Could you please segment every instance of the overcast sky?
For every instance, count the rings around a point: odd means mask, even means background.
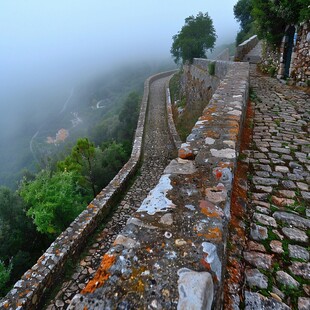
[[[169,52],[172,41],[172,36],[178,32],[184,24],[184,19],[191,15],[196,15],[199,11],[208,12],[213,21],[220,43],[234,40],[238,27],[233,17],[233,6],[238,0],[156,0],[44,0],[0,0],[0,87],[7,88],[13,83],[17,88],[21,84],[25,84],[42,79],[47,81],[51,78],[78,74],[84,70],[92,70],[99,67],[104,68],[115,64],[120,61],[136,60],[142,57],[158,57],[162,56],[171,57]]]

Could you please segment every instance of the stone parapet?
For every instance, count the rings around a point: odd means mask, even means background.
[[[216,62],[215,66],[226,72],[220,80],[210,102],[197,122],[187,140],[179,150],[179,157],[170,162],[156,187],[151,191],[138,210],[128,221],[126,226],[104,257],[94,279],[90,281],[82,292],[74,297],[68,309],[177,309],[221,309],[226,256],[227,227],[230,219],[230,204],[232,184],[238,154],[239,140],[249,88],[249,63]],[[208,68],[208,61],[194,60],[200,67]],[[204,69],[206,80],[208,70]]]
[[[236,49],[235,56],[235,61],[242,61],[247,54],[257,45],[259,41],[257,35],[252,36],[252,37],[238,45]]]
[[[176,149],[179,149],[182,143],[182,142],[176,129],[176,128],[173,117],[172,107],[170,93],[169,87],[169,83],[173,75],[171,75],[171,76],[167,81],[165,86],[166,90],[166,102],[167,114],[167,118],[169,130],[171,136]]]
[[[117,199],[124,191],[129,181],[134,174],[140,162],[143,144],[144,129],[149,96],[149,86],[155,80],[170,75],[175,71],[168,71],[150,77],[145,81],[144,88],[144,93],[141,104],[140,113],[131,156],[129,160],[114,178],[96,197],[87,207],[55,241],[50,246],[33,267],[26,272],[13,288],[0,302],[0,309],[6,309],[10,310],[17,309],[37,309],[42,299],[44,293],[50,288],[55,286],[58,278],[63,273],[66,262],[80,252],[82,247],[104,217],[107,216]]]

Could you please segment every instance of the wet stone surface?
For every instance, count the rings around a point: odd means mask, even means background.
[[[309,214],[310,155],[309,151],[310,141],[310,96],[302,91],[287,87],[276,80],[262,75],[256,71],[256,67],[252,65],[250,83],[253,90],[254,111],[253,126],[253,134],[250,147],[246,152],[249,165],[248,176],[248,183],[249,189],[248,195],[249,229],[248,241],[244,254],[244,261],[246,270],[245,293],[245,309],[306,309],[309,305],[309,281],[310,277],[309,260],[309,227],[310,223]],[[263,247],[255,246],[254,242],[259,242]]]

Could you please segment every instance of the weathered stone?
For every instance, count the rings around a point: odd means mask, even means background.
[[[302,259],[306,261],[310,260],[309,259],[309,251],[305,248],[298,245],[293,245],[289,244],[288,247],[289,252],[289,256],[292,258]]]
[[[247,282],[250,287],[255,287],[255,286],[262,289],[266,289],[268,286],[268,278],[257,269],[247,269],[245,273]]]
[[[276,280],[281,284],[286,286],[291,287],[297,288],[299,285],[299,283],[291,276],[285,272],[283,271],[277,271],[276,274]]]
[[[186,268],[178,269],[178,274],[179,278],[178,283],[179,298],[178,303],[178,310],[197,309],[203,309],[210,310],[213,302],[213,282],[211,274],[207,272],[197,272]]]
[[[265,186],[274,185],[278,185],[278,181],[279,182],[277,179],[269,178],[253,177],[253,180],[254,184],[264,185]]]
[[[207,254],[205,260],[210,266],[212,271],[216,274],[218,281],[221,279],[222,265],[217,253],[217,249],[215,245],[209,242],[202,242],[203,252]]]
[[[290,154],[290,150],[289,149],[276,147],[271,147],[271,150],[277,153],[286,154]]]
[[[287,305],[272,298],[267,298],[262,295],[261,294],[247,291],[245,291],[245,310],[257,310],[261,309],[284,310],[289,310],[291,309]]]
[[[192,159],[194,158],[194,154],[189,143],[183,143],[181,146],[181,147],[178,152],[178,156],[182,159]]]
[[[310,298],[304,297],[299,297],[298,300],[298,310],[309,310],[310,308]]]
[[[302,191],[301,190],[301,194],[304,200],[305,199],[306,201],[310,201],[310,192]]]
[[[276,220],[281,221],[290,225],[292,225],[299,228],[305,229],[310,228],[310,220],[302,217],[296,214],[285,212],[275,211],[277,212],[274,212],[273,216]]]
[[[289,172],[289,168],[285,166],[275,166],[275,171],[283,173],[285,173]]]
[[[275,205],[284,207],[285,206],[293,205],[295,202],[294,200],[286,198],[281,198],[276,196],[272,196],[272,201]]]
[[[250,234],[252,238],[253,239],[257,241],[264,240],[268,238],[268,232],[267,228],[259,225],[253,224],[251,224]]]
[[[253,252],[244,252],[244,259],[249,263],[258,268],[261,268],[267,270],[271,267],[272,260],[272,256],[258,252],[257,252],[251,251]]]
[[[247,245],[249,251],[255,251],[266,252],[266,250],[263,244],[258,243],[250,240]]]
[[[300,182],[296,182],[298,188],[303,191],[308,191],[309,190],[309,186],[307,184]]]
[[[186,160],[179,158],[172,160],[169,165],[165,168],[164,173],[165,174],[192,174],[196,172],[196,167],[195,169],[194,161],[190,160]]]
[[[173,217],[171,213],[168,213],[166,214],[161,217],[159,222],[164,225],[168,225],[169,226],[173,224]]]
[[[310,280],[310,263],[292,262],[292,264],[289,268],[290,271],[295,275],[300,276],[307,280]]]
[[[294,198],[296,195],[294,191],[288,190],[279,190],[279,194],[284,197],[289,198]]]
[[[126,237],[122,235],[118,235],[115,241],[114,240],[114,245],[122,245],[127,248],[129,249],[134,248],[138,246],[138,242],[130,238]]]
[[[277,227],[277,224],[274,218],[263,214],[258,213],[254,213],[253,217],[254,221],[257,221],[267,226]]]
[[[280,241],[276,240],[272,240],[270,243],[270,245],[272,252],[280,254],[284,252],[283,248],[282,247],[282,243]]]
[[[293,181],[289,180],[283,180],[282,183],[285,188],[291,189],[295,189],[296,187],[295,183]]]
[[[283,234],[291,240],[302,242],[308,242],[308,237],[305,232],[302,231],[298,229],[294,228],[292,228],[284,227],[282,230]]]

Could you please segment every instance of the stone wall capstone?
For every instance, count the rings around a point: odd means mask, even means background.
[[[51,287],[55,286],[56,281],[63,272],[66,262],[75,255],[80,252],[87,239],[96,228],[101,221],[110,211],[117,198],[125,189],[130,179],[134,174],[140,162],[142,149],[146,114],[149,96],[149,86],[154,80],[171,75],[174,71],[168,71],[151,76],[145,81],[144,88],[144,92],[141,104],[140,111],[131,157],[119,172],[113,179],[96,197],[87,207],[70,225],[50,246],[33,267],[27,271],[4,298],[0,300],[0,309],[14,310],[17,309],[37,309],[41,301],[43,296]]]

